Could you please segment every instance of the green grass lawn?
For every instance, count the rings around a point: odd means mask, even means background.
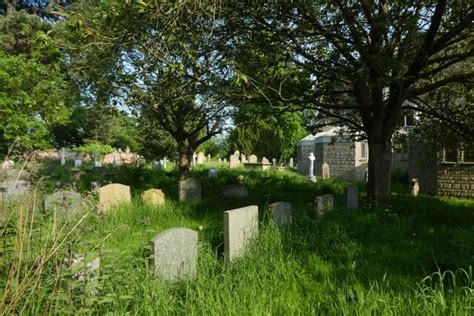
[[[151,314],[155,315],[180,314],[220,315],[225,314],[322,314],[380,314],[403,315],[448,314],[474,314],[474,281],[472,269],[474,262],[474,201],[427,196],[409,197],[407,187],[395,186],[390,205],[368,208],[362,196],[359,210],[347,210],[341,207],[344,183],[331,180],[312,183],[291,172],[275,171],[262,172],[234,169],[219,169],[218,178],[207,178],[207,169],[195,169],[192,174],[203,181],[203,202],[197,205],[176,203],[177,182],[175,173],[132,168],[122,170],[104,179],[132,186],[133,204],[119,206],[102,218],[91,212],[36,274],[28,273],[28,267],[39,267],[37,257],[43,258],[57,236],[62,237],[75,226],[72,221],[60,232],[62,220],[39,210],[32,214],[32,206],[8,208],[9,224],[3,231],[2,265],[0,271],[1,301],[0,310],[29,314]],[[187,227],[199,231],[199,252],[197,280],[171,283],[153,277],[149,259],[150,254],[149,241],[157,234],[171,227]],[[223,211],[254,204],[259,206],[260,236],[242,258],[230,264],[223,261]],[[100,279],[94,284],[85,284],[75,278],[62,262],[69,252],[99,254],[101,258]],[[293,224],[285,228],[274,227],[266,212],[266,206],[276,201],[285,201],[293,204]],[[313,218],[312,213],[314,197],[328,193],[335,194],[336,209],[323,218]],[[153,187],[164,189],[168,201],[164,207],[142,206],[137,196],[144,190]],[[236,183],[238,174],[244,175],[250,196],[243,199],[225,198],[222,193],[223,185]],[[55,181],[69,179],[66,169],[55,168],[55,175],[43,184],[44,192],[50,192]],[[85,173],[78,184],[79,191],[89,190],[89,182],[101,178],[99,174]],[[31,282],[26,287],[22,286],[29,277]],[[362,195],[365,189],[363,184],[359,184]],[[24,245],[19,257],[19,244]]]

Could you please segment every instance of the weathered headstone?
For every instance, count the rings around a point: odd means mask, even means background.
[[[24,195],[27,194],[30,188],[30,182],[23,180],[13,180],[9,181],[5,181],[0,183],[0,201],[7,203]]]
[[[263,157],[262,160],[262,164],[266,165],[270,165],[270,161],[265,157]]]
[[[105,213],[115,204],[123,203],[127,203],[131,202],[130,187],[122,184],[113,183],[102,187],[97,190],[99,199],[98,209],[100,213]]]
[[[229,158],[229,167],[232,168],[236,168],[240,166],[240,161],[238,157],[239,156],[233,155],[232,154]]]
[[[233,197],[247,197],[248,195],[248,191],[244,184],[238,184],[236,185],[229,185],[225,187],[223,192],[224,196]]]
[[[258,158],[257,156],[252,154],[252,156],[251,154],[248,158],[248,163],[258,163]]]
[[[201,200],[201,182],[197,179],[193,178],[189,178],[185,180],[181,180],[179,183],[179,201],[189,201],[200,202]]]
[[[246,155],[242,153],[240,157],[241,163],[243,164],[248,162]]]
[[[290,168],[294,168],[294,159],[292,158],[290,158],[288,166]]]
[[[150,189],[145,191],[144,191],[141,196],[143,204],[144,203],[154,205],[163,205],[165,202],[165,196],[161,189]]]
[[[359,196],[359,188],[355,186],[350,186],[346,187],[344,192],[346,207],[348,209],[354,209],[358,208]]]
[[[100,264],[100,257],[96,257],[86,256],[83,254],[76,254],[72,260],[71,265],[71,271],[76,278],[80,281],[87,281],[88,284],[92,280],[97,280],[99,276]]]
[[[218,177],[217,176],[217,169],[213,168],[209,168],[208,172],[208,176],[214,178]]]
[[[197,164],[200,165],[205,163],[206,161],[206,157],[204,153],[203,152],[199,152],[197,156]]]
[[[410,190],[410,194],[415,197],[419,195],[419,185],[418,180],[417,178],[413,178],[411,181]]]
[[[309,163],[309,172],[307,177],[309,180],[314,182],[316,179],[314,175],[314,163],[315,157],[313,152],[311,152],[308,157]]]
[[[334,206],[334,198],[332,194],[327,194],[320,196],[316,197],[314,207],[314,215],[317,216],[322,216],[328,211],[333,210]]]
[[[73,191],[59,191],[45,197],[44,202],[44,210],[50,210],[67,215],[73,215],[79,213],[81,209],[81,194]]]
[[[278,202],[271,204],[268,206],[271,216],[273,220],[276,225],[280,225],[291,224],[292,220],[292,207],[290,203],[284,202]]]
[[[276,167],[276,161],[277,163],[276,158],[273,158],[272,161],[272,166],[275,167]]]
[[[64,166],[66,162],[65,149],[63,148],[61,148],[59,152],[60,158],[60,165],[63,166]]]
[[[125,150],[125,154],[126,152],[127,154],[131,152],[130,148],[129,147],[128,145]]]
[[[162,167],[161,161],[156,161],[152,162],[152,170],[160,170]]]
[[[198,244],[198,232],[187,228],[171,228],[155,236],[151,241],[153,265],[156,276],[162,277],[163,279],[171,281],[183,279],[195,279],[197,272]]]
[[[77,168],[78,168],[82,166],[82,160],[75,160],[74,163],[74,167]]]
[[[196,166],[197,164],[197,158],[198,156],[196,152],[194,152],[192,158],[192,166]]]
[[[222,158],[218,158],[217,162],[218,160],[218,163],[222,163],[222,161],[223,163]]]
[[[330,171],[328,163],[324,162],[321,167],[322,180],[323,179],[329,179],[330,177]]]
[[[240,256],[244,253],[245,249],[252,240],[258,237],[258,206],[254,205],[247,207],[225,211],[224,214],[224,238],[225,260],[232,261]]]

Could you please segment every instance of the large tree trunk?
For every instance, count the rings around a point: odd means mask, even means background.
[[[391,139],[386,140],[382,139],[378,139],[369,135],[368,138],[369,153],[368,172],[367,197],[369,200],[381,203],[387,203],[390,196],[391,177],[392,159]]]
[[[178,143],[178,152],[179,166],[178,164],[179,170],[179,176],[181,180],[183,180],[187,178],[189,174],[190,166],[192,158],[193,153],[193,149],[188,147],[183,144]]]

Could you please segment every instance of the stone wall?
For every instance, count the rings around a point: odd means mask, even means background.
[[[309,161],[307,157],[309,156],[310,152],[312,152],[316,155],[315,145],[313,143],[312,145],[308,144],[304,144],[302,145],[298,145],[297,148],[297,167],[298,173],[299,173],[303,175],[308,175],[309,167]]]
[[[437,194],[442,195],[459,197],[468,198],[474,198],[474,164],[470,163],[454,163],[450,164],[444,163],[438,164],[437,181]]]
[[[340,142],[332,143],[323,143],[323,152],[324,160],[328,163],[330,171],[330,178],[351,180],[355,180],[356,175],[355,168],[355,146],[353,142],[349,141]]]

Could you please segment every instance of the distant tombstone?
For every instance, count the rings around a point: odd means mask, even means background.
[[[232,261],[244,254],[245,249],[252,240],[258,237],[258,206],[254,205],[232,210],[224,211],[224,242],[225,254],[224,256],[226,261]]]
[[[242,153],[240,156],[241,163],[243,164],[248,162],[247,159],[246,155]]]
[[[98,209],[100,213],[106,213],[114,205],[120,203],[127,203],[131,202],[130,187],[122,184],[113,183],[102,187],[97,190],[99,199]]]
[[[59,191],[45,197],[44,202],[44,210],[50,210],[67,215],[73,215],[79,213],[81,209],[81,194],[73,191]]]
[[[129,154],[131,151],[128,145],[125,150],[125,153]]]
[[[166,168],[167,167],[167,163],[169,162],[167,158],[168,157],[163,157],[165,158],[161,161],[163,168]]]
[[[270,161],[265,157],[263,157],[262,160],[262,164],[266,165],[270,165]]]
[[[181,180],[179,183],[179,201],[189,201],[200,202],[201,200],[201,182],[197,179],[193,178],[189,178],[185,180]]]
[[[82,166],[82,160],[75,160],[74,163],[74,167],[77,168],[78,168]]]
[[[252,156],[251,154],[248,158],[248,163],[250,163],[254,164],[258,163],[258,158],[257,156],[252,154]]]
[[[225,159],[224,157],[223,162],[224,163],[226,164],[228,162],[226,157]]]
[[[192,164],[190,165],[195,166],[197,165],[197,158],[198,156],[196,152],[194,152],[192,158]]]
[[[349,186],[347,187],[346,187],[344,192],[345,198],[346,208],[349,209],[356,209],[358,208],[359,196],[359,188],[355,186]]]
[[[222,163],[222,161],[223,163],[222,158],[218,158],[218,163]]]
[[[412,178],[410,188],[410,192],[411,196],[416,197],[419,195],[419,183],[417,178]]]
[[[294,159],[292,158],[290,158],[288,166],[290,168],[294,168]]]
[[[161,161],[154,161],[152,164],[152,170],[158,170],[162,169],[163,166]]]
[[[197,164],[200,165],[205,163],[206,161],[206,157],[204,153],[203,152],[199,152],[197,156]]]
[[[240,162],[238,156],[234,155],[231,155],[229,158],[229,167],[232,168],[238,168],[240,164]]]
[[[208,176],[212,178],[216,178],[217,176],[217,169],[213,168],[209,168],[208,172]]]
[[[247,197],[248,195],[248,191],[244,184],[238,184],[236,185],[229,185],[225,187],[223,192],[224,196],[233,197]]]
[[[314,163],[315,157],[313,152],[311,152],[308,157],[309,163],[309,172],[307,177],[309,180],[314,182],[316,179],[314,175]]]
[[[71,265],[71,271],[76,278],[80,281],[84,282],[85,280],[89,284],[93,280],[97,280],[99,276],[100,266],[100,257],[95,257],[91,258],[82,254],[76,254],[72,260]]]
[[[365,170],[364,177],[365,182],[368,182],[368,178],[369,176],[368,172],[368,168]]]
[[[163,205],[165,202],[165,196],[161,189],[150,189],[145,191],[144,191],[141,196],[142,201],[144,204],[157,205]]]
[[[119,152],[115,151],[113,152],[112,157],[112,165],[115,166],[118,164],[118,160],[120,159],[120,155],[121,149],[119,149]]]
[[[292,220],[292,207],[290,203],[282,202],[278,202],[271,204],[268,206],[271,216],[273,220],[276,225],[280,225],[291,224]]]
[[[273,158],[272,161],[272,166],[275,167],[276,167],[276,158]]]
[[[66,162],[65,149],[63,148],[61,148],[59,152],[60,156],[60,165],[63,166],[64,166]]]
[[[155,275],[166,280],[172,281],[186,279],[195,279],[197,272],[198,244],[198,232],[187,228],[171,228],[155,236],[151,241],[153,266]]]
[[[235,151],[233,155],[237,157],[238,158],[240,158],[240,152],[239,151]]]
[[[8,181],[0,182],[0,200],[7,203],[24,195],[27,194],[30,188],[30,182],[23,180],[12,180]]]
[[[332,194],[327,194],[320,196],[316,197],[314,207],[314,215],[317,216],[322,216],[328,211],[333,210],[334,206],[334,198]]]
[[[330,177],[330,172],[329,165],[325,162],[324,162],[321,167],[322,180],[323,179],[329,179]]]

